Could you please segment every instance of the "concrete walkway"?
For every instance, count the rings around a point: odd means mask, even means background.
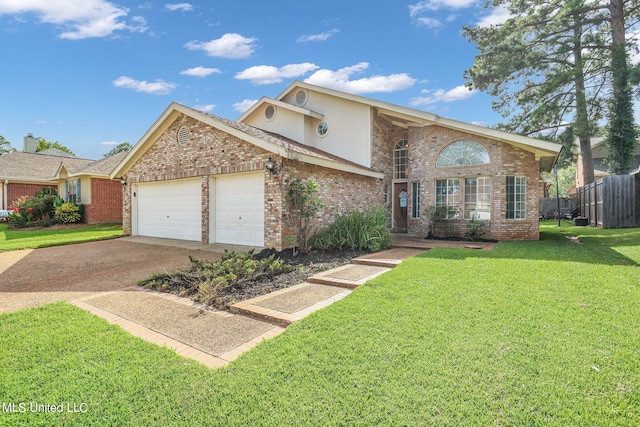
[[[224,366],[255,346],[262,341],[282,333],[286,326],[349,295],[355,287],[390,270],[405,259],[416,255],[424,250],[403,248],[379,252],[355,259],[353,263],[317,274],[304,283],[232,305],[229,312],[216,310],[188,299],[135,286],[113,291],[93,294],[71,302],[77,306],[99,316],[132,334],[155,344],[173,349],[180,355],[193,359],[211,368]]]

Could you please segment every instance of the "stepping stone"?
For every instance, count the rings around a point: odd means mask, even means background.
[[[412,257],[424,252],[425,250],[408,248],[395,248],[391,249],[366,255],[353,259],[351,263],[356,264],[367,265],[384,267],[393,268],[398,265],[404,260]]]
[[[288,325],[307,316],[308,314],[325,307],[347,296],[352,291],[343,288],[305,282],[300,284],[251,299],[234,304],[230,306],[230,312],[241,314],[280,325]]]
[[[349,264],[344,266],[320,273],[308,278],[308,282],[343,287],[352,289],[374,278],[391,270],[391,268],[379,266],[375,266],[356,264]]]

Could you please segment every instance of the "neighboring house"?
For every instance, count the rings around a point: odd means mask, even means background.
[[[603,177],[610,175],[609,171],[609,167],[604,161],[608,153],[604,137],[591,137],[591,146],[594,171],[594,182]],[[582,157],[579,151],[576,166],[576,189],[584,186],[583,176]],[[631,170],[640,170],[640,141],[639,139],[634,154],[634,163]],[[576,144],[579,148],[579,142],[577,139]]]
[[[1,210],[11,210],[15,201],[24,196],[32,196],[44,188],[54,188],[64,200],[84,205],[86,223],[122,222],[122,186],[120,182],[109,177],[110,173],[127,153],[122,153],[99,160],[80,159],[56,149],[34,152],[38,140],[29,134],[25,139],[24,151],[8,153],[0,157],[0,181],[2,185],[0,192]]]
[[[276,99],[262,98],[236,121],[229,120],[172,103],[137,143],[110,176],[125,179],[123,233],[216,243],[227,243],[281,249],[290,245],[293,232],[288,220],[287,185],[293,178],[310,179],[319,184],[319,196],[326,207],[318,216],[318,224],[329,224],[338,213],[374,205],[386,205],[391,212],[393,230],[425,237],[429,231],[424,209],[431,205],[457,207],[462,224],[475,217],[487,221],[488,237],[504,240],[538,239],[538,197],[540,193],[539,171],[551,171],[560,150],[560,145],[444,118],[432,114],[295,81]]]

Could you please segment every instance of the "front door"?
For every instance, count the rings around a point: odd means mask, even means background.
[[[407,222],[408,193],[407,183],[395,183],[394,186],[393,199],[394,197],[393,204],[394,226],[396,228],[395,232],[406,232]]]

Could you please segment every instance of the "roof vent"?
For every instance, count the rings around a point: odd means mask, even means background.
[[[275,106],[271,105],[268,105],[265,110],[265,117],[268,121],[272,121],[275,117],[276,113],[276,109]]]
[[[180,127],[177,133],[177,143],[182,146],[183,145],[189,141],[189,137],[190,131],[189,133],[189,128],[185,126],[181,126],[183,127]]]
[[[301,106],[305,105],[308,99],[308,97],[307,92],[303,90],[299,90],[296,94],[295,97],[295,101],[296,105]]]

